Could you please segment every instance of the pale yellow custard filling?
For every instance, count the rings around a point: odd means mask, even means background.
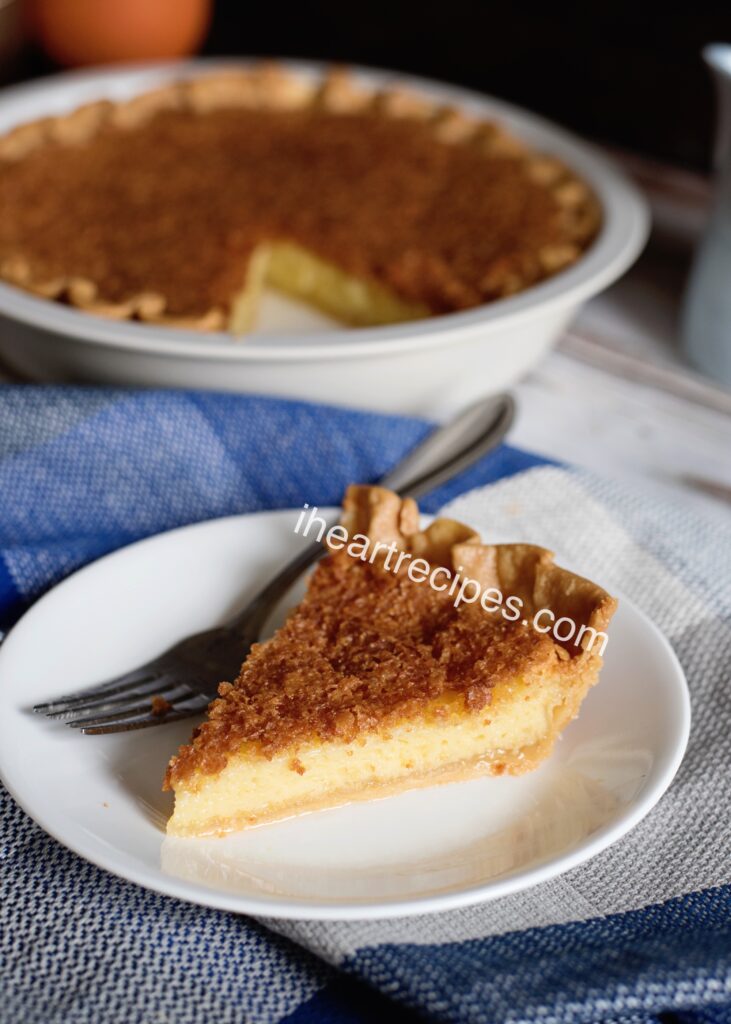
[[[168,825],[170,835],[199,836],[225,832],[355,800],[385,796],[402,790],[486,774],[519,773],[530,769],[547,754],[558,733],[577,712],[584,695],[597,676],[595,667],[576,679],[567,690],[565,680],[532,679],[530,687],[521,681],[496,687],[491,704],[475,712],[466,709],[461,698],[441,697],[418,716],[388,729],[364,735],[349,743],[313,742],[280,752],[268,760],[249,745],[230,758],[225,769],[213,777],[197,773],[176,786],[175,812]]]

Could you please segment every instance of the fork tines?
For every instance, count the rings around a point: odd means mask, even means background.
[[[178,680],[143,670],[137,670],[98,686],[35,705],[33,711],[55,719],[66,719],[65,724],[86,733],[102,733],[142,728],[184,718],[204,710],[210,699]]]

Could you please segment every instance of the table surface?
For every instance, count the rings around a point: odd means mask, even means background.
[[[709,501],[731,503],[731,393],[692,371],[684,360],[678,342],[679,309],[692,254],[705,222],[710,190],[704,179],[623,156],[622,161],[649,197],[653,214],[653,232],[643,256],[624,278],[586,306],[558,346],[516,389],[521,411],[511,439],[520,446],[612,476],[639,477],[701,506]]]

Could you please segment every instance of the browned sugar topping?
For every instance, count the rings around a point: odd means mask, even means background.
[[[454,607],[453,599],[423,583],[410,582],[403,567],[398,573],[354,559],[345,553],[330,554],[314,573],[305,599],[271,641],[254,647],[234,685],[223,683],[204,723],[171,764],[166,784],[176,783],[197,771],[210,775],[224,769],[228,756],[251,741],[267,756],[310,739],[350,741],[362,732],[400,721],[442,695],[457,694],[471,710],[488,704],[495,684],[540,665],[558,664],[559,658],[551,639],[473,606]]]
[[[582,217],[530,171],[531,163],[524,155],[487,154],[480,146],[440,142],[426,122],[362,114],[335,114],[316,108],[293,111],[219,109],[203,115],[184,110],[161,112],[131,131],[105,126],[89,141],[74,146],[48,142],[19,161],[0,164],[0,264],[20,255],[30,263],[33,280],[43,282],[62,276],[91,279],[105,300],[121,303],[144,291],[164,295],[169,315],[198,316],[215,307],[227,308],[234,293],[242,288],[251,247],[263,239],[295,240],[352,273],[380,280],[408,301],[422,303],[436,313],[471,307],[529,285],[571,262],[594,236],[598,217]]]

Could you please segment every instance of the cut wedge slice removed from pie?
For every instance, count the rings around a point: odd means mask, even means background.
[[[438,519],[421,531],[416,503],[378,487],[352,486],[345,495],[343,523],[349,542],[333,537],[330,552],[313,573],[304,599],[273,638],[252,648],[235,683],[223,683],[205,721],[169,765],[164,786],[175,791],[175,808],[167,830],[177,836],[198,836],[222,833],[352,801],[386,796],[412,788],[491,774],[521,773],[536,767],[550,752],[559,733],[575,717],[588,690],[598,680],[608,624],[617,603],[604,589],[555,565],[550,551],[527,544],[485,545],[473,530],[452,520]]]

